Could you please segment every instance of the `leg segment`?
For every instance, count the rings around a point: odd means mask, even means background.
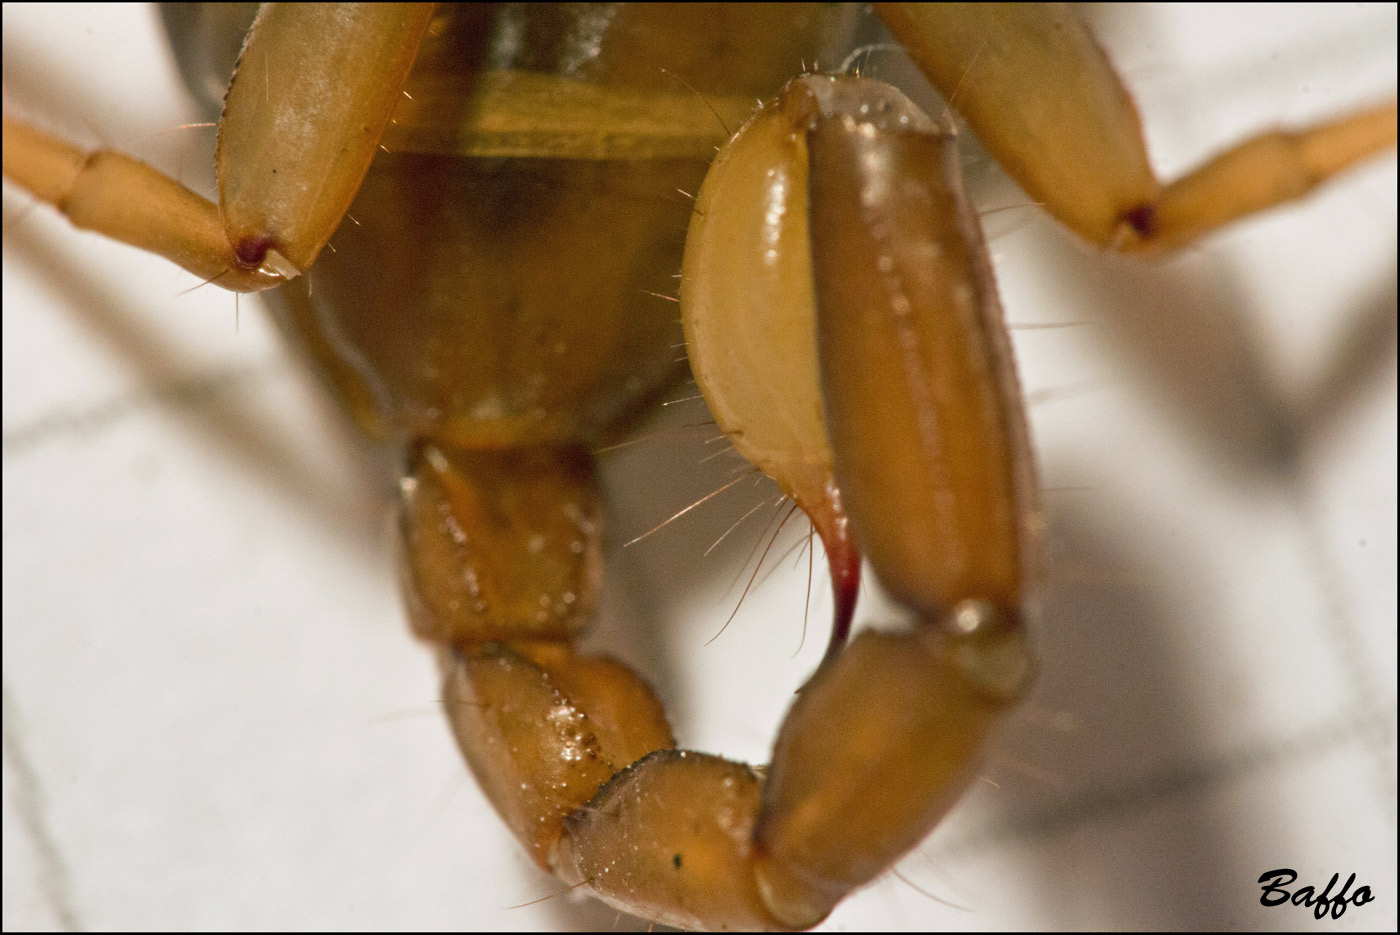
[[[1179,247],[1231,221],[1299,197],[1347,166],[1395,145],[1397,105],[1392,101],[1327,124],[1299,130],[1267,133],[1227,151],[1178,182],[1163,186],[1150,170],[1137,109],[1101,49],[1071,9],[1055,4],[887,4],[877,4],[878,12],[929,79],[966,119],[981,141],[1019,184],[1052,215],[1089,242],[1115,250],[1148,251]]]
[[[88,154],[6,116],[4,124],[4,176],[62,210],[75,224],[169,258],[202,279],[242,292],[274,287],[306,271],[339,224],[359,188],[404,85],[432,13],[432,4],[364,5],[349,10],[326,4],[266,5],[250,33],[225,105],[218,146],[219,203],[218,207],[138,161],[108,150]]]
[[[202,279],[239,291],[254,291],[278,285],[284,280],[274,272],[241,265],[225,235],[216,205],[145,164],[110,149],[88,153],[5,115],[3,127],[4,176],[63,213],[79,229],[90,230],[169,259]]]

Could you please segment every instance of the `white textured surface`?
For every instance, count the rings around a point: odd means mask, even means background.
[[[1015,212],[994,246],[1011,321],[1120,320],[1115,309],[1138,308],[1145,324],[1018,333],[1029,390],[1065,390],[1034,412],[1056,561],[1042,621],[1043,680],[986,767],[987,782],[900,870],[921,888],[972,911],[949,909],[890,877],[838,908],[830,928],[1395,928],[1396,575],[1395,164],[1391,157],[1312,200],[1216,238],[1176,265],[1145,275],[1083,255],[1030,212]],[[605,928],[636,923],[567,897],[510,909],[560,889],[529,866],[466,776],[439,718],[430,660],[406,635],[389,564],[383,490],[247,300],[236,329],[232,301],[164,265],[72,230],[6,188],[4,280],[4,928]],[[1394,92],[1395,7],[1102,9],[1102,34],[1139,97],[1154,154],[1167,173],[1270,121],[1310,119]],[[781,711],[821,640],[794,662],[806,568],[760,586],[723,637],[705,646],[735,601],[721,594],[759,529],[753,521],[734,535],[739,554],[701,560],[703,549],[760,495],[735,490],[614,558],[613,614],[657,627],[625,644],[661,687],[689,744],[761,761]],[[86,144],[101,140],[197,179],[205,130],[161,132],[190,120],[148,9],[6,6],[4,13],[6,92]],[[614,542],[640,533],[726,477],[723,458],[691,471],[714,447],[672,432],[613,459]],[[1314,923],[1303,909],[1260,909],[1255,878],[1284,865],[1316,884],[1355,871],[1378,900],[1335,923]],[[1292,424],[1306,452],[1272,479],[1244,437],[1271,405],[1318,415]],[[1324,406],[1316,389],[1330,370],[1364,375]],[[1230,412],[1230,388],[1254,399]],[[674,421],[699,421],[692,403]]]

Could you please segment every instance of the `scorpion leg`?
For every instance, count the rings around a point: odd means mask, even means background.
[[[432,12],[432,5],[363,5],[350,12],[327,5],[266,5],[251,31],[225,104],[217,155],[221,204],[217,206],[139,161],[107,149],[88,154],[9,117],[4,120],[4,175],[60,210],[76,225],[165,256],[202,278],[242,292],[274,287],[306,271],[337,227],[358,190],[399,97]]]
[[[149,166],[123,154],[109,150],[87,152],[6,115],[3,119],[4,176],[42,201],[55,206],[79,229],[90,230],[167,258],[201,278],[240,291],[254,291],[275,286],[284,281],[275,271],[241,266],[221,224],[216,205]]]
[[[1101,247],[1129,252],[1173,249],[1242,217],[1300,197],[1347,167],[1396,144],[1396,105],[1393,100],[1340,119],[1303,129],[1265,132],[1221,154],[1178,181],[1162,185],[1150,167],[1136,106],[1099,46],[1075,13],[1058,4],[897,4],[876,4],[879,14],[925,74],[963,116],[989,151],[1032,198],[1078,235]]]

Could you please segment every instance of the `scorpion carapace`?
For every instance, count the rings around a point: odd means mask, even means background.
[[[952,131],[879,82],[824,74],[783,82],[809,63],[837,61],[850,42],[852,12],[842,6],[640,5],[265,6],[243,45],[220,127],[218,207],[124,156],[82,152],[6,117],[5,174],[82,225],[168,256],[209,281],[246,291],[277,285],[275,312],[365,432],[407,451],[399,514],[401,573],[413,631],[438,651],[451,730],[488,797],[539,866],[649,920],[695,928],[802,928],[818,924],[846,894],[879,876],[929,832],[971,782],[988,735],[1025,691],[1034,670],[1025,628],[1039,567],[1034,471],[1017,380],[980,229],[961,189]],[[839,608],[830,652],[791,708],[767,768],[680,750],[651,688],[626,666],[573,648],[598,605],[603,517],[590,447],[616,433],[674,380],[679,327],[668,295],[679,268],[685,339],[697,381],[732,442],[810,514],[827,547]],[[1166,187],[1150,172],[1133,104],[1079,20],[1058,6],[882,5],[886,24],[1022,187],[1083,239],[1109,249],[1171,248],[1229,220],[1293,197],[1395,139],[1394,104],[1295,134],[1265,134]],[[845,642],[862,554],[911,621]],[[347,213],[355,225],[322,250]],[[237,45],[205,36],[206,51]]]

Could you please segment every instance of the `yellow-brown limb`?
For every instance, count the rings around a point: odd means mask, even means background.
[[[222,219],[228,239],[244,260],[260,260],[264,250],[276,250],[297,271],[306,271],[342,221],[369,168],[433,14],[433,4],[384,3],[374,4],[289,3],[264,5],[249,34],[225,102],[216,155]]]
[[[1062,4],[1008,3],[881,3],[875,9],[924,74],[964,118],[986,148],[1027,193],[1059,221],[1091,242],[1106,245],[1111,242],[1126,210],[1154,199],[1158,188],[1147,158],[1137,109],[1098,44],[1074,12]]]
[[[1396,109],[1393,101],[1341,120],[1295,131],[1269,131],[1234,147],[1182,179],[1164,186],[1151,171],[1136,106],[1100,47],[1072,9],[1062,4],[1008,4],[880,3],[876,9],[924,73],[965,119],[992,155],[1037,203],[1084,239],[1107,249],[1150,252],[1180,247],[1232,221],[1297,198],[1350,165],[1396,145]]]
[[[1123,230],[1123,240],[1114,246],[1128,250],[1166,250],[1179,247],[1233,221],[1301,197],[1337,173],[1395,144],[1397,130],[1396,105],[1394,101],[1335,121],[1296,131],[1280,130],[1257,136],[1218,156],[1191,173],[1165,187],[1151,212],[1142,216],[1137,229]]]
[[[3,156],[5,177],[63,213],[78,228],[92,231],[167,258],[202,279],[232,290],[250,292],[277,286],[286,280],[270,269],[245,266],[239,262],[224,232],[216,205],[153,168],[119,152],[104,150],[87,152],[6,115],[3,120]]]

